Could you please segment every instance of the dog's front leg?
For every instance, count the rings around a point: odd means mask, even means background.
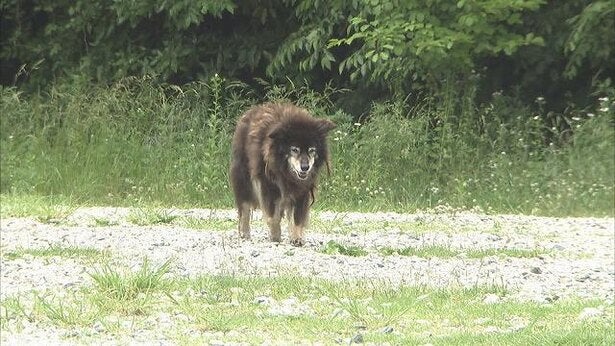
[[[274,242],[281,242],[281,222],[283,209],[282,208],[279,198],[273,198],[269,197],[272,199],[266,200],[265,205],[263,209],[270,234],[269,239]]]
[[[281,226],[282,212],[280,206],[276,205],[274,209],[272,214],[268,214],[266,220],[269,227],[270,235],[270,240],[274,242],[281,242]]]
[[[305,244],[304,231],[309,219],[309,200],[310,202],[309,194],[306,194],[296,200],[294,207],[292,224],[290,226],[290,241],[292,245],[297,246],[302,246]]]

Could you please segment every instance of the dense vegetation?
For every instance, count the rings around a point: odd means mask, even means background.
[[[301,103],[319,116],[332,117],[340,126],[331,138],[335,169],[331,178],[323,177],[319,208],[411,210],[445,204],[460,207],[480,206],[489,211],[566,215],[613,215],[614,121],[615,0],[548,2],[540,0],[447,1],[341,0],[178,1],[142,0],[128,2],[7,0],[2,2],[1,72],[2,126],[0,133],[2,175],[0,189],[3,195],[52,195],[75,199],[80,203],[158,203],[182,205],[232,206],[227,177],[230,135],[235,118],[252,103],[283,99]]]

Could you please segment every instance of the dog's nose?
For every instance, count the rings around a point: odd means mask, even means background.
[[[309,168],[309,163],[305,162],[301,162],[300,167],[302,172],[304,172],[308,171],[310,167]]]

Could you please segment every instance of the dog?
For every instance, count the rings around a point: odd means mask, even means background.
[[[240,238],[250,239],[250,221],[252,209],[261,208],[269,229],[269,239],[274,242],[281,242],[281,220],[286,212],[289,223],[289,233],[290,243],[295,246],[303,246],[305,242],[304,233],[309,217],[309,210],[314,201],[314,195],[319,171],[324,165],[330,175],[330,157],[327,142],[327,133],[337,126],[330,120],[313,117],[308,111],[289,103],[267,103],[250,108],[238,121],[233,138],[230,177],[238,213],[238,227]]]

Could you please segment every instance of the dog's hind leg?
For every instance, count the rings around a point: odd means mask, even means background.
[[[304,231],[308,223],[309,217],[309,203],[310,199],[308,194],[306,194],[296,200],[294,206],[292,222],[289,227],[290,239],[291,244],[295,246],[302,246],[305,244]],[[290,220],[290,214],[289,217]]]
[[[240,237],[244,239],[251,239],[250,230],[251,206],[249,203],[244,202],[238,209],[239,218],[239,222],[238,226],[239,232]]]

